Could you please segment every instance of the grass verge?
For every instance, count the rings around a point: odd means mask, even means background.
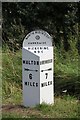
[[[78,98],[80,97],[79,90],[80,92],[80,78],[79,80],[80,75],[78,73],[78,62],[75,58],[75,60],[73,60],[69,58],[69,60],[64,59],[57,56],[56,57],[54,69],[55,74],[54,82],[55,80],[55,104],[53,105],[48,105],[44,103],[40,105],[38,105],[34,108],[24,108],[22,105],[22,63],[22,54],[21,50],[18,51],[13,53],[9,50],[7,48],[6,52],[3,52],[2,57],[2,84],[3,102],[3,110],[2,114],[3,118],[38,118],[42,117],[51,118],[80,118],[79,109],[80,111],[80,106],[79,102],[80,102]],[[65,90],[67,90],[66,94],[62,92]]]
[[[41,104],[36,106],[37,107],[31,108],[26,108],[21,105],[18,104],[14,105],[13,104],[5,105],[3,107],[3,118],[9,118],[7,117],[12,118],[80,118],[79,110],[80,106],[80,104],[77,102],[79,102],[76,98],[69,96],[64,96],[63,98],[59,96],[60,97],[56,97],[55,100],[55,104],[53,105],[48,105],[44,103]]]

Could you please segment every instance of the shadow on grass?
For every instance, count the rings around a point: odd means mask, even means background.
[[[72,97],[77,98],[78,102],[77,105],[78,103],[77,112],[78,116],[80,116],[80,111],[79,113],[80,109],[80,76],[78,75],[79,76],[75,75],[71,75],[67,76],[68,75],[62,76],[64,75],[60,76],[55,75],[54,80],[54,86],[55,96],[60,96],[62,98],[68,99],[67,95],[69,95],[69,99],[72,98],[70,99],[74,98]]]
[[[54,85],[55,89],[54,87],[55,91],[55,95],[69,95],[67,94],[77,97],[80,101],[80,76],[63,76],[65,77],[61,76],[63,77],[59,76],[55,76],[54,79]]]

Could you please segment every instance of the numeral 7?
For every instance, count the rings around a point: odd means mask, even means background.
[[[47,80],[48,77],[48,73],[45,73],[46,77]]]

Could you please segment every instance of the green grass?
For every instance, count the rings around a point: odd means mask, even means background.
[[[6,49],[5,53],[3,50],[2,59],[2,83],[3,105],[10,105],[14,107],[10,108],[8,106],[8,109],[7,110],[3,109],[3,113],[2,114],[4,118],[20,118],[33,118],[38,117],[38,118],[42,117],[53,118],[80,118],[79,109],[80,111],[80,106],[78,98],[80,97],[80,79],[80,74],[78,66],[78,58],[74,58],[74,59],[67,55],[61,56],[63,55],[58,54],[56,50],[55,51],[55,57],[54,72],[55,94],[55,104],[53,105],[48,105],[44,103],[33,108],[27,108],[20,106],[22,103],[22,51],[20,50],[16,52],[12,52],[8,49]],[[63,93],[62,91],[67,89],[67,93]],[[64,56],[67,56],[67,58],[64,58]]]
[[[2,55],[1,46],[0,48],[0,107],[2,103]],[[2,117],[1,112],[0,110],[0,119]]]
[[[59,50],[55,48],[54,50],[55,52],[55,58],[54,71],[55,79],[54,77],[55,83],[55,93],[59,95],[60,93],[61,95],[63,90],[67,90],[67,94],[73,95],[79,97],[80,95],[79,90],[80,92],[80,71],[79,66],[80,62],[79,61],[79,57],[78,53],[74,54],[73,55],[74,51],[72,54],[72,51],[66,52],[62,51],[64,52],[58,51]]]
[[[16,53],[12,53],[12,52],[8,50],[8,52],[7,50],[4,54],[3,52],[2,59],[2,69],[3,67],[2,72],[2,78],[3,82],[2,80],[3,87],[2,85],[3,89],[3,96],[7,97],[12,96],[10,95],[17,93],[15,92],[19,90],[16,89],[21,89],[22,85],[22,64],[20,63],[22,63],[21,59],[22,61],[21,52],[22,51],[20,51]]]
[[[43,114],[49,117],[54,118],[73,118],[77,117],[76,118],[80,116],[78,114],[79,110],[78,112],[78,107],[77,100],[75,98],[68,96],[64,96],[66,97],[60,98],[61,97],[55,98],[55,104],[50,106],[51,105],[47,105],[44,103],[42,104],[37,106],[38,110],[42,111]]]
[[[41,104],[36,106],[37,107],[31,108],[27,108],[19,106],[20,107],[16,107],[16,104],[15,106],[11,108],[7,108],[7,110],[4,110],[3,115],[4,118],[10,117],[11,118],[33,118],[31,117],[36,118],[44,117],[47,118],[80,118],[79,113],[80,104],[78,104],[78,100],[76,98],[69,96],[65,96],[62,98],[60,97],[56,97],[55,100],[55,104],[53,105],[48,105],[44,103]]]

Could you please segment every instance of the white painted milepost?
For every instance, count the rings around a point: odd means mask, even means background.
[[[23,105],[27,107],[34,107],[35,105],[43,103],[43,102],[49,104],[53,104],[54,102],[54,86],[53,73],[54,69],[53,67],[54,63],[53,56],[53,52],[52,39],[50,35],[46,32],[42,30],[36,30],[31,32],[24,38],[22,52],[22,73],[23,91]]]

